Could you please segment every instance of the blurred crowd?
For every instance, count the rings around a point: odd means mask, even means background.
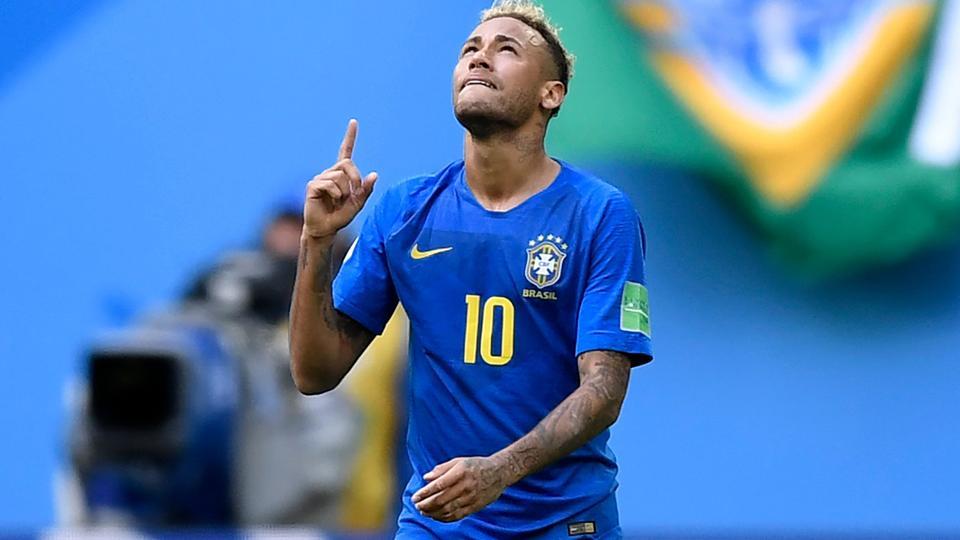
[[[302,525],[334,530],[376,532],[390,529],[395,519],[401,475],[407,476],[401,442],[404,429],[400,400],[406,340],[406,320],[400,311],[336,390],[319,396],[301,396],[290,377],[286,330],[299,250],[302,219],[299,205],[282,205],[267,218],[255,249],[228,252],[189,283],[180,301],[171,309],[146,315],[131,327],[98,337],[83,358],[79,376],[72,383],[67,445],[58,483],[58,508],[63,525],[126,525],[140,527],[234,527],[254,525]],[[342,235],[335,248],[333,260],[341,262],[352,239]]]

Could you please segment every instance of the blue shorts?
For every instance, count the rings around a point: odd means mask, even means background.
[[[540,533],[533,535],[518,533],[514,537],[533,540],[620,540],[622,537],[615,494],[612,494],[596,505],[574,515]],[[398,522],[397,540],[408,540],[435,539],[504,540],[512,537],[501,533],[494,536],[481,532],[482,525],[474,525],[469,516],[463,520],[450,524],[438,522],[421,515],[405,501]]]

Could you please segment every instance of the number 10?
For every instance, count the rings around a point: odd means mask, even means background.
[[[483,307],[483,317],[480,344],[480,353],[484,362],[490,365],[499,366],[505,365],[512,359],[514,346],[514,307],[511,301],[507,298],[499,296],[494,296],[487,299]],[[477,336],[480,320],[480,303],[481,299],[479,295],[466,295],[467,312],[464,345],[464,362],[470,364],[476,363],[477,349]],[[502,324],[500,354],[494,355],[492,351],[493,332],[495,311],[498,307],[502,311],[501,316]]]

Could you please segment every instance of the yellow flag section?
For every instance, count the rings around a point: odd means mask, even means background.
[[[935,4],[929,1],[880,2],[850,38],[841,44],[835,61],[816,75],[803,92],[769,106],[741,88],[725,69],[717,69],[718,60],[697,52],[697,47],[672,46],[684,42],[682,36],[687,19],[670,2],[633,1],[623,3],[622,8],[628,19],[655,42],[666,45],[651,47],[651,62],[670,88],[716,139],[731,151],[743,167],[755,189],[769,202],[781,207],[790,207],[803,202],[834,163],[852,144],[886,89],[921,43],[934,16]],[[780,65],[790,66],[790,56],[785,56]],[[778,15],[773,12],[768,21]]]
[[[397,409],[402,406],[398,392],[400,378],[405,368],[408,320],[402,308],[398,307],[381,336],[375,339],[357,362],[343,383],[346,392],[359,407],[364,417],[364,427],[353,473],[341,500],[341,525],[345,530],[360,531],[381,531],[393,517],[391,512],[397,502],[395,459],[397,436]]]

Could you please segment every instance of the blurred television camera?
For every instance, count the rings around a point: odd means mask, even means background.
[[[358,444],[362,418],[355,405],[339,390],[307,399],[294,390],[289,371],[286,320],[295,275],[300,229],[299,212],[281,210],[266,225],[259,250],[230,253],[193,283],[180,306],[147,316],[130,328],[109,332],[94,340],[84,357],[77,378],[69,384],[67,450],[60,475],[58,504],[63,525],[204,526],[267,524],[300,524],[327,526],[335,524],[338,495],[346,484]]]

